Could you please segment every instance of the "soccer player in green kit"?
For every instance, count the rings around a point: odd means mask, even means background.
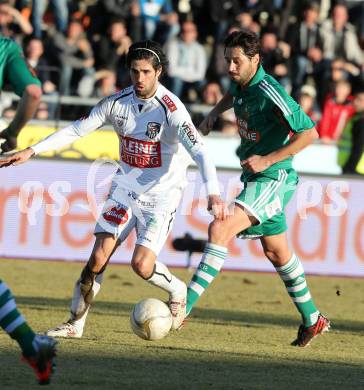
[[[9,83],[16,94],[21,98],[18,104],[15,116],[7,128],[0,133],[0,138],[5,140],[0,147],[2,152],[8,152],[16,148],[17,144],[17,137],[20,131],[24,126],[33,116],[39,104],[42,93],[41,84],[36,76],[34,71],[27,63],[24,57],[22,49],[19,45],[9,38],[0,36],[0,90],[5,83]]]
[[[0,37],[0,89],[5,81],[9,82],[16,93],[21,97],[15,117],[6,130],[0,133],[0,138],[4,138],[5,142],[1,146],[3,151],[10,151],[16,147],[16,138],[21,129],[33,115],[39,103],[42,92],[40,86],[40,81],[36,78],[35,74],[25,61],[22,50],[16,43],[8,38]],[[17,341],[22,351],[23,359],[33,369],[40,384],[48,384],[55,367],[56,341],[48,336],[37,335],[28,324],[18,309],[15,301],[9,288],[0,278],[0,327],[12,338]]]
[[[304,271],[300,260],[289,248],[286,235],[287,226],[284,211],[285,206],[293,194],[298,181],[297,175],[292,166],[292,157],[319,137],[312,121],[274,78],[265,73],[261,63],[259,38],[253,33],[245,31],[238,31],[230,34],[225,40],[225,54],[229,75],[232,81],[230,90],[214,108],[200,125],[200,129],[206,136],[211,129],[218,115],[230,108],[234,107],[241,139],[239,154],[242,169],[241,180],[245,187],[235,200],[232,211],[225,220],[214,220],[209,227],[209,238],[201,261],[188,287],[187,310],[188,315],[201,295],[217,275],[221,268],[227,255],[227,244],[235,236],[243,238],[260,238],[265,255],[271,262],[283,281],[287,291],[302,317],[302,323],[299,327],[298,334],[292,345],[303,347],[309,344],[314,337],[330,329],[330,322],[316,308],[307,285]]]

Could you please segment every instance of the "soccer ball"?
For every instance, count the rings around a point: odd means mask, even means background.
[[[134,333],[141,338],[147,340],[156,340],[164,338],[170,331],[172,324],[172,315],[167,305],[160,300],[153,298],[150,298],[139,301],[134,307],[130,316],[130,321],[131,327]]]

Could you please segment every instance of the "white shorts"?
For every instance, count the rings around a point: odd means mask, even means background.
[[[168,192],[167,196],[164,194],[137,194],[131,191],[122,189],[115,184],[113,184],[100,216],[95,227],[94,234],[103,233],[108,233],[112,234],[122,242],[127,238],[133,228],[135,228],[137,237],[136,243],[151,249],[157,256],[165,243],[174,221],[177,208],[181,198],[182,190],[178,189],[173,189]]]

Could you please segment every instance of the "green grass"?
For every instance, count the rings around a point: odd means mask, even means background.
[[[290,343],[295,336],[300,319],[279,278],[273,274],[223,272],[201,299],[186,327],[180,332],[172,332],[162,341],[148,342],[138,338],[130,331],[129,314],[134,303],[145,297],[156,297],[165,300],[166,294],[149,285],[132,273],[130,267],[110,265],[106,273],[102,289],[90,313],[83,338],[79,340],[60,340],[57,372],[49,388],[62,389],[292,389],[364,389],[364,279],[309,277],[309,285],[318,307],[332,320],[332,331],[314,341],[310,347],[303,349],[291,347]],[[82,264],[0,260],[0,275],[11,288],[24,315],[37,332],[42,332],[67,318],[73,286],[82,268]],[[19,362],[19,351],[16,344],[4,332],[0,332],[0,389],[37,389],[31,370]],[[174,273],[187,282],[192,275],[187,271],[177,269]]]

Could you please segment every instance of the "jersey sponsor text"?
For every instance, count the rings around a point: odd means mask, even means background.
[[[165,103],[167,106],[169,110],[169,111],[173,112],[177,110],[177,108],[175,104],[168,95],[164,95],[162,98],[162,99]]]
[[[193,125],[185,121],[182,125],[182,129],[184,133],[185,136],[187,137],[193,147],[197,142],[197,138],[196,131],[193,126]]]
[[[156,168],[162,166],[161,153],[161,149],[160,142],[156,142],[146,141],[136,139],[128,137],[122,137],[122,146],[121,157],[122,161],[126,163],[131,166],[141,168]]]

